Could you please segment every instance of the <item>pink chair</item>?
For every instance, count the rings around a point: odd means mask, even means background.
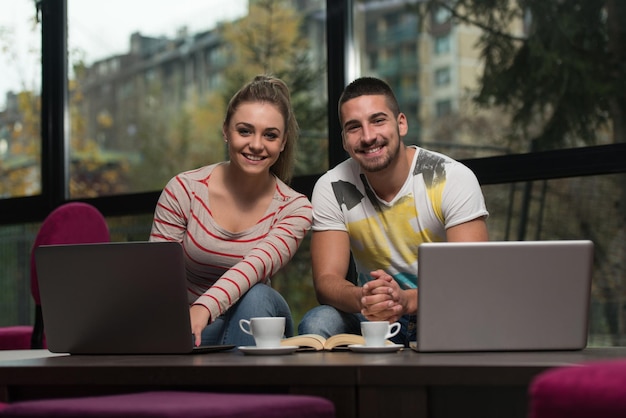
[[[81,202],[72,202],[61,205],[51,212],[44,220],[35,239],[32,249],[41,245],[60,244],[105,242],[111,241],[109,231],[105,218],[96,208],[89,204]],[[39,288],[35,263],[34,253],[31,249],[30,269],[31,273],[31,294],[35,303],[35,319],[34,326],[14,326],[0,328],[0,349],[31,349],[45,348],[43,321],[40,303]]]
[[[148,418],[271,418],[335,418],[334,404],[329,400],[319,397],[300,395],[258,394],[236,394],[164,391],[78,398],[24,401],[11,404],[0,410],[0,418],[37,418],[42,417],[89,418],[120,418],[125,417]]]
[[[5,327],[0,327],[0,350],[10,350],[27,349],[31,348],[31,339],[33,331],[33,326],[7,326]]]
[[[626,417],[626,359],[619,359],[594,362],[571,366],[554,368],[539,374],[531,383],[529,390],[529,418],[621,418]]]

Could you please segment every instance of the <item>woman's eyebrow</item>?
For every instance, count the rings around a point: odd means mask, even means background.
[[[256,126],[254,124],[246,122],[240,121],[235,124],[236,127],[242,126],[244,127],[252,130],[256,130]],[[266,133],[266,131],[276,131],[280,133],[281,132],[280,128],[276,127],[267,127],[263,129]]]

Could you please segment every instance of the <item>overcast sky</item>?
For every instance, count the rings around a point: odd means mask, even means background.
[[[85,52],[88,64],[107,56],[128,51],[130,34],[137,31],[148,36],[164,36],[173,37],[179,28],[187,26],[191,33],[211,28],[219,21],[227,21],[246,14],[248,0],[110,0],[99,2],[88,0],[68,0],[69,29],[69,49],[78,48]],[[16,92],[25,89],[40,88],[40,73],[38,67],[40,44],[40,34],[39,29],[32,31],[32,19],[35,15],[33,0],[0,0],[0,85],[0,110],[4,108],[5,93],[10,90]]]

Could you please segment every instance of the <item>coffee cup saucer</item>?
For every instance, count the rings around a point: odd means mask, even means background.
[[[298,349],[298,346],[287,346],[273,347],[265,348],[267,347],[249,346],[239,346],[238,349],[245,354],[254,355],[279,355],[290,354],[294,352]]]
[[[359,344],[355,344],[347,346],[352,352],[366,353],[382,353],[395,352],[405,347],[401,344],[389,344],[382,346],[367,346]]]

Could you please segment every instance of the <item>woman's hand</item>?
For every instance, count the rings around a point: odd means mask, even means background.
[[[191,329],[192,333],[194,337],[194,346],[201,346],[201,335],[204,328],[209,324],[210,318],[210,312],[202,305],[192,305],[190,309]]]

